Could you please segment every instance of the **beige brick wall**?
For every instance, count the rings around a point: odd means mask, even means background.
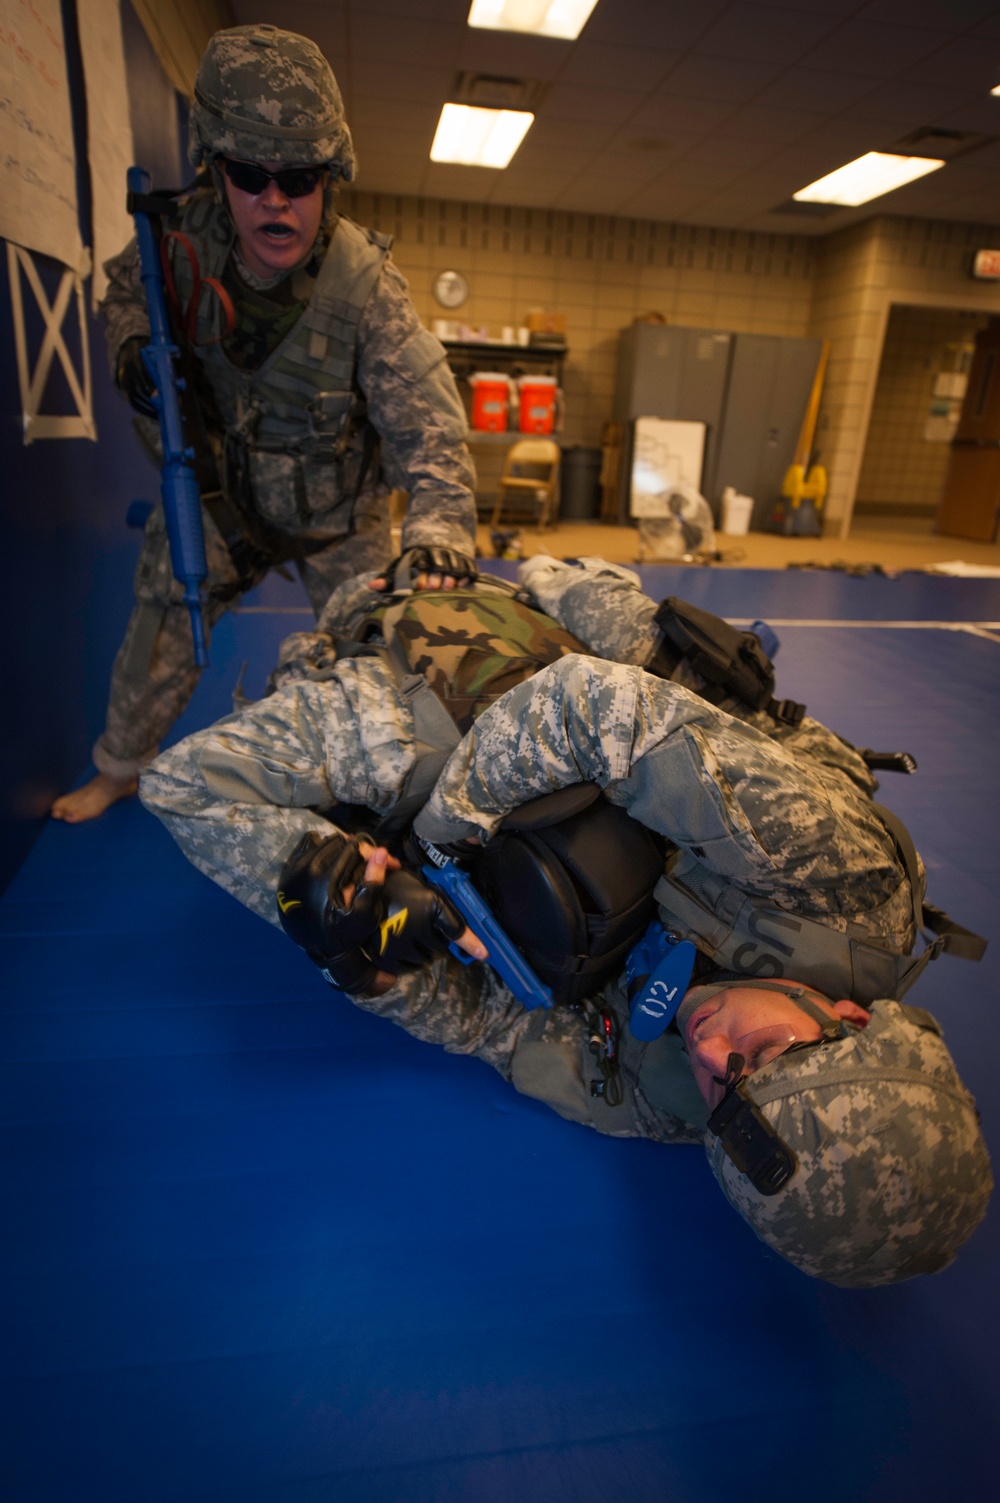
[[[568,320],[565,442],[595,445],[610,414],[619,331],[641,313],[657,310],[673,323],[768,334],[827,337],[832,345],[817,440],[831,477],[826,530],[846,533],[853,509],[886,327],[894,303],[1000,313],[1000,287],[972,282],[968,275],[969,256],[977,246],[1000,245],[1000,227],[878,217],[824,238],[744,232],[565,212],[350,192],[342,194],[342,209],[358,221],[394,235],[394,259],[409,280],[417,308],[427,323],[445,313],[433,302],[432,285],[437,272],[449,267],[465,273],[472,291],[459,316],[472,325],[486,324],[494,336],[537,306],[564,311]],[[499,465],[497,451],[477,454],[484,490]]]

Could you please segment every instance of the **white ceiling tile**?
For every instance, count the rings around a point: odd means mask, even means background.
[[[726,119],[726,133],[744,135],[747,139],[783,143],[796,140],[807,132],[815,129],[823,123],[824,117],[821,113],[801,108],[791,109],[766,108],[751,104],[734,112]]]
[[[931,30],[901,25],[888,25],[851,19],[845,22],[827,37],[822,44],[802,59],[804,65],[876,78],[888,79],[932,54],[949,40],[948,29]]]
[[[693,51],[670,72],[664,83],[662,91],[672,97],[699,100],[727,101],[734,106],[755,95],[780,75],[786,67],[782,62],[709,56]]]
[[[872,0],[858,11],[858,19],[875,21],[883,24],[939,27],[945,22],[956,30],[973,25],[998,12],[994,0]]]
[[[1000,79],[1000,46],[984,45],[983,37],[969,33],[939,48],[929,56],[902,70],[899,76],[903,79],[926,85],[933,91],[942,85],[966,90],[971,94],[981,93],[988,95],[989,91]]]
[[[398,18],[387,21],[385,17],[352,10],[350,17],[350,46],[353,67],[378,68],[383,60],[409,62],[419,66],[457,68],[459,52],[466,28],[462,25],[428,21],[417,18]]]
[[[539,112],[561,120],[594,120],[617,124],[631,117],[642,102],[642,94],[620,90],[598,89],[556,82],[551,88],[545,98]]]
[[[737,3],[730,6],[714,25],[699,40],[695,49],[703,54],[786,64],[799,59],[839,25],[838,17],[829,14],[772,6]]]
[[[649,0],[600,0],[580,39],[683,52],[696,43],[717,17],[727,9],[727,0]]]
[[[662,133],[669,138],[674,130],[679,130],[687,134],[703,134],[717,127],[733,113],[733,101],[690,98],[682,99],[671,93],[668,85],[663,87],[641,105],[629,119],[629,128],[637,134],[653,134]]]
[[[646,92],[661,83],[678,61],[680,54],[676,51],[666,52],[643,46],[640,41],[629,45],[587,40],[585,34],[571,49],[558,74],[559,82],[578,85],[619,88]]]
[[[925,86],[899,79],[895,79],[885,83],[855,105],[852,111],[855,118],[885,123],[890,126],[898,126],[901,131],[910,131],[922,126],[936,124],[942,112],[959,108],[967,103],[968,95],[963,91],[942,87],[931,91]],[[887,139],[887,145],[892,139],[891,134]]]
[[[753,101],[755,105],[766,106],[792,107],[805,101],[812,110],[827,112],[833,115],[849,109],[876,89],[879,85],[869,77],[846,73],[838,73],[816,68],[795,67],[784,72],[774,84],[761,90]]]

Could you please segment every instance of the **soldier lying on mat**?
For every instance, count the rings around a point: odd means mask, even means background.
[[[924,961],[911,955],[920,927],[949,931],[946,918],[923,904],[924,871],[903,826],[870,798],[876,784],[862,755],[788,701],[777,702],[759,644],[742,636],[726,673],[705,643],[687,652],[678,620],[711,634],[711,620],[674,603],[657,609],[628,572],[590,559],[570,566],[542,558],[523,566],[521,596],[489,578],[453,595],[372,596],[364,579],[334,592],[317,633],[287,639],[271,695],[164,753],[143,776],[141,795],[198,867],[271,923],[281,924],[355,1005],[398,1022],[416,1037],[483,1058],[523,1092],[604,1133],[704,1145],[723,1192],[767,1244],[807,1273],[847,1286],[879,1285],[946,1267],[983,1216],[993,1182],[976,1112],[930,1014],[899,1001]],[[417,866],[426,850],[460,856],[559,1004],[528,1011],[487,964],[459,965],[448,943],[483,961],[486,948]],[[651,1041],[633,1033],[624,956],[642,936],[653,907],[665,929],[698,947],[696,971],[672,1026]],[[574,812],[552,824],[531,817],[535,799],[568,796]],[[368,810],[369,837],[347,834],[333,820],[345,804]],[[954,927],[941,946],[975,954],[974,940]]]

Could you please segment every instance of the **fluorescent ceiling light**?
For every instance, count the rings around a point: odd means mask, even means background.
[[[565,39],[577,39],[598,0],[473,0],[467,21],[470,27],[508,30]]]
[[[493,168],[506,168],[534,119],[531,112],[494,109],[447,103],[443,106],[430,154],[432,160]]]
[[[996,96],[1000,96],[1000,84],[999,84],[990,90],[991,95]]]
[[[856,206],[896,189],[945,165],[944,160],[915,156],[905,156],[876,152],[869,152],[793,194],[795,201],[839,204]]]

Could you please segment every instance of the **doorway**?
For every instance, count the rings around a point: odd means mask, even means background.
[[[953,438],[957,428],[977,335],[990,321],[990,314],[981,311],[894,303],[890,310],[852,516],[859,521],[869,516],[904,532],[931,533],[944,494]]]

